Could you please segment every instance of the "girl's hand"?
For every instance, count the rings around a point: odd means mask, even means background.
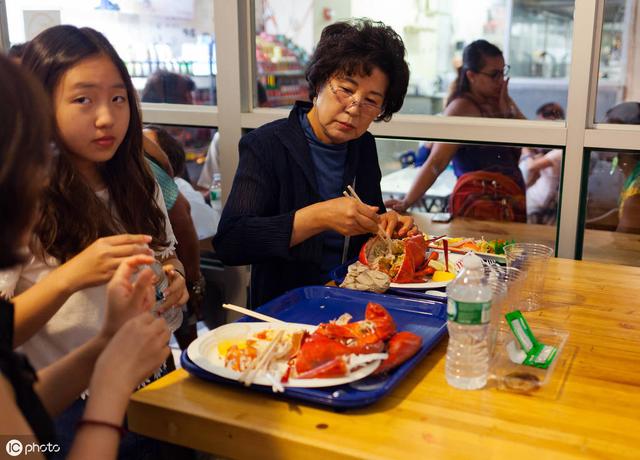
[[[121,263],[128,257],[136,255],[148,255],[153,256],[153,252],[148,245],[151,241],[151,237],[147,235],[124,234],[100,238],[60,267],[61,273],[65,278],[68,289],[73,292],[86,288],[103,284],[110,280]]]
[[[168,342],[170,337],[170,333],[165,320],[161,318],[156,318],[151,314],[147,312],[128,320],[115,334],[97,360],[90,387],[91,394],[96,396],[101,392],[105,392],[107,396],[110,395],[128,398],[135,387],[160,367],[169,354]]]
[[[164,293],[165,297],[163,306],[158,310],[161,313],[173,307],[178,307],[186,304],[189,298],[188,290],[187,290],[185,278],[175,270],[173,264],[165,264],[163,268],[169,280],[169,284]]]
[[[387,235],[402,238],[409,236],[413,236],[419,232],[411,216],[401,215],[393,211],[388,211],[380,216],[380,221],[387,234]]]
[[[408,204],[405,203],[404,200],[389,199],[384,202],[385,205],[388,209],[392,209],[400,213],[406,212],[407,208],[408,208]]]
[[[135,281],[132,281],[137,270],[143,265],[151,265],[154,261],[154,257],[143,255],[128,257],[119,266],[107,287],[107,308],[102,330],[102,334],[110,339],[126,321],[152,308],[156,301],[154,284],[157,280],[151,269],[147,267],[137,274]]]
[[[325,213],[324,219],[329,228],[345,236],[357,235],[369,233],[377,233],[378,229],[379,217],[377,213],[378,207],[363,204],[352,198],[342,197],[333,199],[323,202]]]

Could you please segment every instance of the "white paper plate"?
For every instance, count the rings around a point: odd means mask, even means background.
[[[224,359],[218,353],[218,343],[223,340],[243,340],[262,330],[270,329],[277,330],[284,329],[292,332],[304,329],[310,332],[315,330],[317,326],[293,323],[279,324],[259,322],[244,322],[227,324],[210,331],[192,342],[187,349],[187,354],[191,361],[199,367],[215,375],[237,381],[241,374],[224,366]],[[334,378],[290,379],[283,387],[315,388],[341,385],[361,379],[372,373],[378,366],[381,361],[377,360],[366,365],[344,377]],[[253,382],[253,384],[271,386],[271,382],[264,376],[258,375]]]

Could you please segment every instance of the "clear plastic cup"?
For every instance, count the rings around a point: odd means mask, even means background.
[[[553,248],[541,244],[533,243],[517,243],[504,246],[507,266],[521,270],[525,275],[521,288],[521,295],[519,296],[518,303],[514,308],[524,311],[533,311],[541,308],[544,284],[548,263],[554,252]]]
[[[491,311],[491,324],[489,337],[490,345],[490,351],[492,353],[498,331],[502,328],[506,328],[506,322],[505,317],[506,313],[513,311],[518,304],[522,291],[525,275],[521,270],[513,267],[507,267],[496,265],[490,265],[485,268],[485,273],[493,293]]]

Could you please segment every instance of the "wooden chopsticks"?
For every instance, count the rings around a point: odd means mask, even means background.
[[[286,322],[270,316],[260,313],[232,304],[222,304],[223,308],[235,311],[243,314],[263,321],[272,323],[285,324]]]
[[[245,386],[250,386],[258,375],[269,367],[274,355],[277,350],[277,347],[284,337],[285,330],[281,329],[277,333],[274,338],[264,350],[253,360],[250,363],[241,374],[237,381],[244,383]],[[286,322],[233,304],[223,304],[223,308],[239,312],[251,317],[267,322],[277,324],[286,324]]]
[[[239,382],[243,382],[245,386],[250,386],[257,375],[261,372],[267,369],[276,351],[277,347],[284,335],[285,330],[281,329],[263,352],[255,358],[243,372],[238,379]]]
[[[346,197],[351,198],[357,200],[360,204],[365,204],[360,198],[355,191],[351,185],[347,185],[347,191],[344,191],[343,194]],[[378,224],[378,234],[391,248],[391,239],[386,233],[384,229],[381,224]]]

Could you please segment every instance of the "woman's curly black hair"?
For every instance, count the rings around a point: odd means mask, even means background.
[[[405,59],[406,49],[400,36],[390,27],[381,22],[375,22],[364,18],[331,24],[323,29],[320,39],[307,67],[305,75],[308,82],[310,99],[315,98],[322,87],[334,75],[353,75],[357,74],[369,76],[376,66],[388,77],[389,83],[382,110],[376,121],[389,121],[394,113],[401,109],[406,93],[409,79],[409,69]]]

